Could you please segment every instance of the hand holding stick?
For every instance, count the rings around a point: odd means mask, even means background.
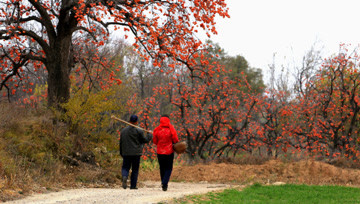
[[[152,134],[153,132],[154,131],[144,129],[140,127],[130,123],[114,116],[113,114],[111,117],[111,119],[114,119],[124,123],[131,126],[135,127],[144,131]]]

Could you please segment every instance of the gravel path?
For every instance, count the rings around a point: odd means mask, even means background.
[[[88,188],[67,190],[45,194],[37,194],[20,200],[4,202],[10,204],[44,204],[61,203],[82,204],[97,203],[106,204],[129,203],[151,203],[166,202],[170,201],[174,198],[179,198],[186,195],[197,194],[203,194],[211,191],[222,190],[226,188],[230,188],[232,186],[225,184],[187,183],[169,183],[168,191],[164,192],[161,188],[159,182],[145,181],[147,182],[143,182],[143,186],[137,190],[114,188],[110,189],[104,188]]]

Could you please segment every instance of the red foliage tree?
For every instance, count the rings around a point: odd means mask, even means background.
[[[125,32],[131,32],[135,37],[136,41],[134,45],[145,50],[148,55],[143,56],[147,58],[152,57],[155,65],[160,65],[161,61],[167,57],[172,57],[177,60],[189,64],[194,63],[189,58],[189,53],[198,48],[202,43],[192,35],[200,29],[204,29],[207,34],[216,33],[214,20],[216,15],[224,17],[228,16],[225,2],[221,0],[185,0],[181,1],[169,0],[94,0],[90,1],[86,0],[2,0],[0,11],[0,41],[1,75],[0,90],[6,87],[9,91],[14,87],[9,87],[9,83],[14,77],[18,80],[24,80],[21,73],[28,68],[28,64],[35,63],[45,66],[48,73],[48,101],[50,106],[55,106],[59,103],[67,101],[70,95],[70,81],[69,77],[73,67],[77,62],[74,57],[72,50],[74,43],[73,36],[85,34],[91,36],[90,42],[99,46],[103,45],[105,40],[109,37],[110,30],[115,30],[123,28]]]
[[[224,66],[219,64],[216,53],[208,53],[206,49],[193,53],[192,60],[197,63],[185,67],[179,63],[174,67],[175,71],[168,69],[168,73],[163,73],[163,80],[158,87],[154,88],[154,95],[146,99],[143,106],[143,111],[139,112],[143,117],[143,126],[148,127],[155,127],[158,123],[159,116],[164,113],[169,114],[172,121],[178,132],[180,139],[188,143],[187,153],[191,159],[199,158],[204,159],[209,159],[218,157],[241,151],[251,151],[252,146],[256,146],[254,139],[256,132],[252,129],[256,124],[256,109],[257,98],[250,92],[241,90],[247,90],[251,89],[250,87],[244,88],[247,84],[244,78],[237,81],[230,79]]]
[[[295,100],[287,107],[290,111],[287,115],[288,124],[285,128],[289,144],[299,150],[304,150],[312,155],[321,155],[327,158],[335,158],[340,156],[349,158],[353,160],[359,160],[360,153],[359,144],[360,140],[359,137],[360,125],[359,121],[360,113],[360,103],[359,99],[360,87],[359,58],[358,54],[349,55],[345,47],[343,47],[343,53],[324,61],[320,69],[313,74],[310,78],[305,79],[302,87]]]

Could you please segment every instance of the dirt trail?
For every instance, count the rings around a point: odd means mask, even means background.
[[[354,169],[337,167],[326,163],[312,160],[306,160],[295,162],[284,162],[277,160],[271,160],[259,165],[244,165],[223,163],[199,164],[188,166],[175,166],[171,177],[172,181],[167,192],[161,191],[160,182],[159,170],[140,172],[139,179],[139,190],[135,191],[127,189],[115,188],[87,188],[62,191],[55,193],[38,194],[24,199],[7,203],[112,203],[154,203],[180,197],[191,194],[200,194],[232,187],[235,185],[245,185],[252,184],[256,182],[263,184],[273,184],[277,182],[287,183],[321,185],[334,185],[353,186],[360,187],[360,169]]]
[[[127,203],[149,203],[168,202],[175,198],[179,198],[191,194],[203,194],[212,191],[222,190],[226,188],[230,188],[231,186],[227,184],[186,183],[176,183],[170,182],[168,191],[163,192],[158,182],[146,181],[141,184],[141,188],[134,190],[118,188],[88,188],[67,190],[44,194],[38,194],[19,200],[4,203],[11,204],[45,204],[64,203],[79,204],[100,203],[104,204]]]

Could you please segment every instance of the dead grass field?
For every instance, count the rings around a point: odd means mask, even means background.
[[[281,182],[298,184],[319,185],[331,185],[360,186],[360,170],[351,168],[339,167],[322,162],[311,160],[305,160],[294,162],[283,162],[279,160],[271,160],[259,165],[243,165],[224,163],[198,164],[190,166],[175,166],[171,179],[175,181],[194,182],[227,183],[250,184],[255,183],[270,184],[276,182]],[[151,172],[145,172],[141,173],[140,180],[159,180],[160,176],[158,171],[153,171]]]
[[[174,182],[207,183],[246,185],[255,183],[268,184],[272,184],[276,182],[315,185],[336,185],[360,187],[360,170],[351,168],[339,167],[322,162],[311,160],[303,160],[295,162],[285,162],[278,160],[269,160],[262,164],[254,165],[237,164],[229,163],[220,163],[200,164],[181,166],[175,166],[173,172],[171,179]],[[76,169],[69,170],[56,183],[50,183],[46,186],[37,185],[14,188],[6,188],[6,184],[4,180],[0,178],[0,189],[1,201],[17,199],[36,193],[47,193],[66,189],[87,187],[92,188],[96,187],[107,188],[120,188],[120,180],[118,175],[110,175],[105,171],[87,164],[84,164]],[[150,171],[141,171],[139,177],[139,186],[141,187],[143,181],[160,181],[159,171],[155,169]],[[79,178],[87,178],[79,183]]]

